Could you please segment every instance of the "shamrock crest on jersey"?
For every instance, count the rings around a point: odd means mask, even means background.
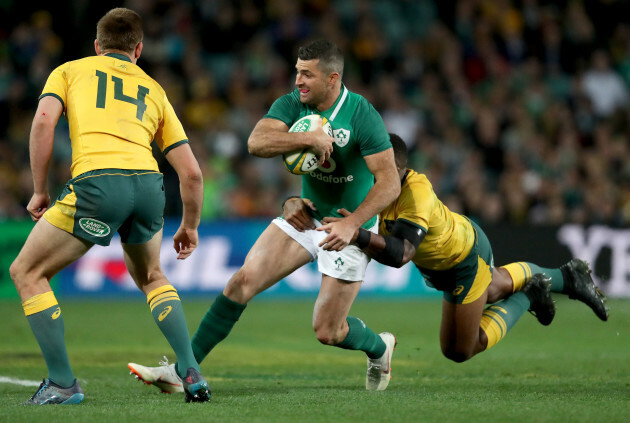
[[[342,128],[343,129],[333,129],[333,135],[335,144],[339,147],[343,147],[348,144],[348,143],[350,139],[350,131]]]

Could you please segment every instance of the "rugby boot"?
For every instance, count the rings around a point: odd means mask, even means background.
[[[555,306],[550,293],[551,283],[549,278],[543,274],[539,273],[534,275],[521,291],[527,296],[530,302],[529,312],[534,315],[541,324],[546,326],[551,323],[555,315]]]
[[[44,379],[35,394],[26,402],[23,404],[30,405],[68,404],[78,404],[82,402],[84,398],[83,392],[77,380],[74,380],[74,384],[70,387],[64,388],[51,381],[48,379]]]
[[[193,368],[188,368],[187,371],[186,377],[182,378],[183,386],[186,396],[186,402],[206,402],[210,400],[211,392],[208,383],[200,373],[200,372]]]
[[[141,381],[148,385],[152,385],[157,387],[164,393],[171,393],[184,392],[182,380],[178,375],[175,369],[175,364],[169,364],[168,359],[164,356],[163,361],[159,361],[160,367],[151,367],[140,365],[136,363],[128,363],[130,374],[134,375],[136,379]]]
[[[567,294],[570,299],[578,300],[589,306],[601,320],[606,321],[608,318],[608,310],[605,304],[606,299],[602,292],[595,285],[591,275],[592,272],[588,265],[585,261],[578,259],[573,259],[560,267],[562,273],[564,278],[564,286],[563,293]]]
[[[366,390],[377,391],[385,390],[390,382],[391,376],[391,361],[394,350],[397,343],[394,335],[388,332],[382,332],[379,335],[386,345],[386,349],[384,353],[380,358],[373,359],[367,358]]]

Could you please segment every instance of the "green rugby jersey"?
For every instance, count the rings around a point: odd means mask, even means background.
[[[340,96],[330,109],[322,112],[300,101],[298,89],[277,99],[264,117],[281,120],[289,127],[300,118],[312,114],[318,114],[328,119],[332,127],[334,138],[333,151],[329,160],[312,172],[302,176],[302,197],[311,199],[317,208],[315,217],[320,220],[327,216],[341,216],[336,209],[344,208],[352,212],[358,207],[374,184],[374,178],[363,157],[381,152],[391,147],[387,130],[381,116],[365,98],[348,90],[342,84]],[[368,228],[375,224],[375,215],[362,226]]]

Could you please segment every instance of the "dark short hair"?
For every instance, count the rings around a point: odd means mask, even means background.
[[[392,145],[395,158],[396,165],[401,168],[405,168],[407,166],[408,158],[408,152],[406,144],[398,134],[389,133],[390,141]]]
[[[343,75],[344,63],[343,55],[339,47],[335,44],[327,40],[323,40],[314,41],[299,48],[297,56],[299,60],[319,60],[318,67],[327,74],[337,72],[341,76]]]
[[[104,15],[97,23],[97,32],[96,37],[101,50],[118,50],[126,52],[132,52],[135,48],[143,39],[142,19],[138,13],[126,8],[114,8]]]

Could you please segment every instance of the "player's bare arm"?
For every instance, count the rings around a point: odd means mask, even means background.
[[[327,250],[340,251],[349,244],[358,228],[397,198],[400,193],[400,181],[394,160],[393,150],[391,148],[384,151],[364,157],[368,167],[375,178],[375,183],[368,193],[366,197],[356,210],[342,219],[324,225],[317,229],[327,232],[328,236],[321,241],[320,246]]]
[[[367,254],[372,258],[381,263],[393,267],[400,268],[411,260],[415,255],[419,246],[424,238],[426,233],[420,229],[401,220],[397,220],[392,229],[391,235],[387,236],[373,233],[361,228],[357,229],[352,240]],[[338,217],[326,217],[321,221],[325,223],[333,222],[343,219]],[[351,215],[349,211],[345,209],[338,209],[339,213],[343,216]]]
[[[311,148],[319,158],[320,164],[329,158],[333,148],[333,138],[327,135],[322,128],[311,132],[293,133],[289,133],[287,124],[279,120],[270,118],[263,118],[257,123],[248,140],[248,147],[249,153],[255,156],[267,158],[276,156],[286,152],[292,151],[303,148]],[[319,128],[323,127],[320,123]]]
[[[54,142],[54,131],[57,123],[63,111],[63,105],[58,99],[52,96],[47,96],[40,99],[32,124],[29,143],[31,168],[32,172],[34,191],[33,195],[27,207],[27,209],[34,221],[38,221],[47,209],[50,203],[50,198],[47,183],[47,175]]]
[[[183,212],[181,225],[174,236],[174,248],[178,255],[177,259],[184,259],[191,255],[198,244],[198,234],[197,229],[200,222],[203,199],[203,177],[197,161],[188,143],[186,143],[174,148],[167,153],[166,157],[177,173],[180,181],[180,190],[183,206]]]

